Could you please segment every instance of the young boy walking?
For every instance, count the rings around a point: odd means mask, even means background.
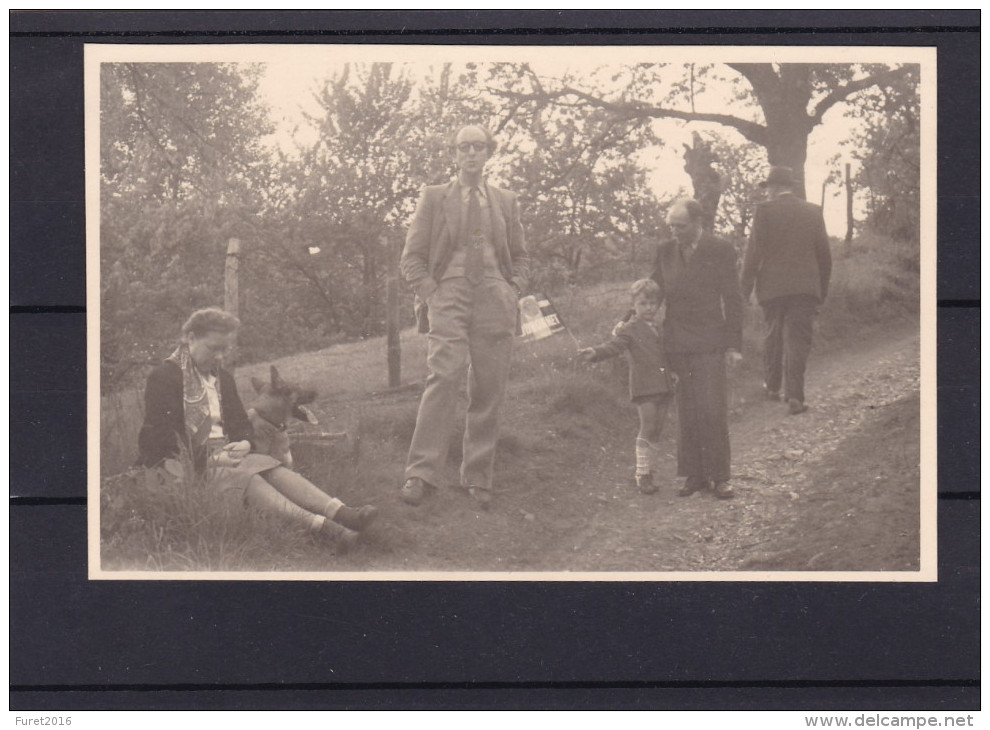
[[[631,400],[637,407],[640,425],[635,447],[636,459],[635,482],[641,493],[652,494],[658,490],[653,473],[655,453],[672,395],[672,388],[665,365],[661,335],[654,320],[660,307],[660,290],[658,284],[650,278],[634,282],[630,289],[634,316],[617,327],[611,340],[595,347],[583,348],[578,352],[589,362],[604,360],[625,353],[629,364],[629,383]]]

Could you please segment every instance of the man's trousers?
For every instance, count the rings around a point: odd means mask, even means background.
[[[764,380],[767,392],[778,393],[783,382],[785,400],[795,399],[801,403],[805,401],[804,380],[806,366],[812,343],[814,318],[818,304],[817,298],[811,295],[799,294],[774,298],[762,304],[766,326],[766,334],[764,344]]]
[[[463,276],[444,280],[429,298],[428,375],[407,460],[405,479],[417,477],[438,487],[441,483],[455,424],[459,393],[466,374],[468,399],[460,476],[461,486],[491,489],[501,410],[508,378],[517,318],[517,296],[512,286],[502,279],[487,278],[474,287]]]
[[[702,353],[668,353],[668,362],[678,378],[677,399],[679,426],[678,453],[678,475],[706,481],[721,482],[730,480],[730,456],[725,357],[723,352]]]

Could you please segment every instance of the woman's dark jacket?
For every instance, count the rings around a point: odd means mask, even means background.
[[[155,467],[168,457],[177,457],[180,453],[182,444],[188,449],[190,445],[185,425],[183,405],[183,381],[181,368],[173,361],[165,361],[151,372],[148,378],[145,394],[145,417],[138,437],[139,451],[138,466]],[[226,370],[219,369],[218,381],[223,427],[228,441],[254,440],[253,430],[237,391],[234,379]],[[206,463],[206,452],[193,455],[197,471],[204,471]]]

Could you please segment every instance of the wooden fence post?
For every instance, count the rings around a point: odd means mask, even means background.
[[[854,226],[853,215],[853,196],[851,176],[851,164],[846,162],[845,167],[846,201],[847,223],[844,254],[847,258],[851,253],[851,246],[853,235]]]
[[[389,388],[398,388],[401,383],[401,353],[399,303],[399,257],[400,253],[395,236],[383,236],[381,242],[386,253],[387,265],[386,301],[387,347],[388,378]]]
[[[239,261],[241,249],[241,241],[237,238],[230,238],[228,242],[225,266],[224,295],[224,310],[235,316],[239,316],[239,292],[238,283]],[[225,359],[225,366],[232,370],[237,361],[236,339],[237,335],[235,331],[234,336],[234,345],[231,352]]]

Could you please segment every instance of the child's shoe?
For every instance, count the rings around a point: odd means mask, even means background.
[[[653,494],[657,492],[658,488],[654,480],[652,472],[645,474],[637,474],[635,478],[637,487],[642,494]]]

